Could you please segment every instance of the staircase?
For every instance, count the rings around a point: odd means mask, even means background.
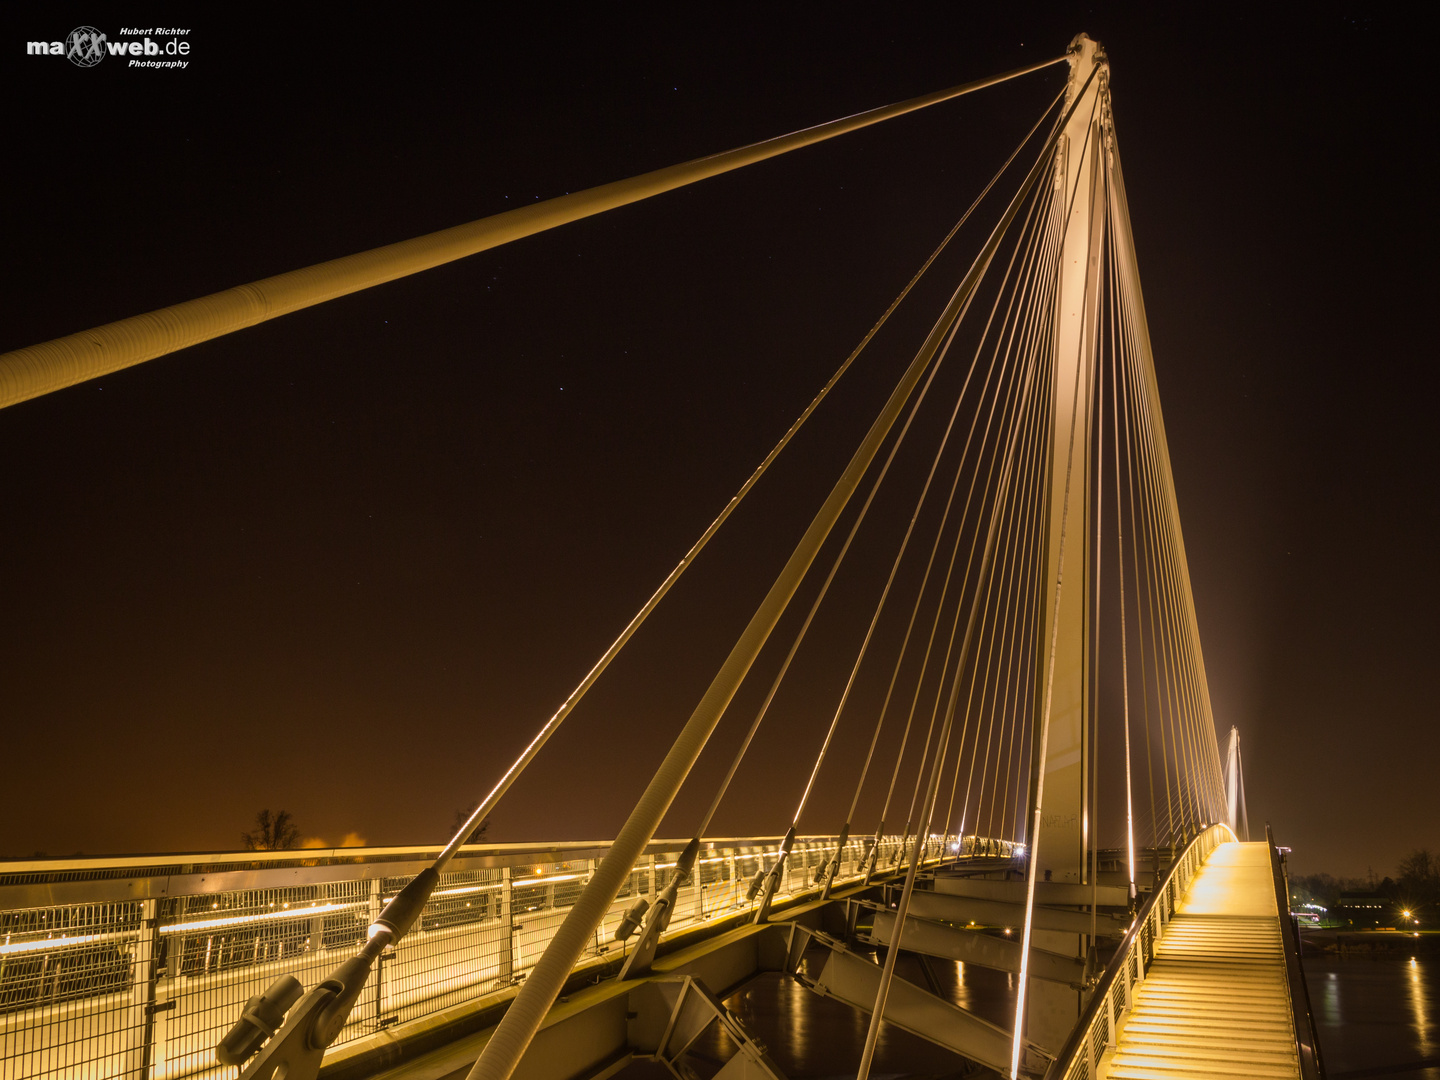
[[[1165,932],[1114,1047],[1100,1062],[1098,1080],[1114,1080],[1299,1078],[1300,1073],[1268,847],[1263,843],[1224,843],[1210,854]]]

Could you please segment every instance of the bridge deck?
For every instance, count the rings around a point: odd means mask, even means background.
[[[1161,1078],[1296,1078],[1300,1076],[1268,846],[1263,843],[1224,843],[1212,852],[1169,924],[1113,1052],[1098,1070],[1102,1080],[1157,1080]]]

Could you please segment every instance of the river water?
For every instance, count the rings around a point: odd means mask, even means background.
[[[866,1036],[870,1016],[839,1001],[818,995],[787,975],[764,972],[725,999],[725,1004],[752,1036],[767,1046],[771,1058],[788,1080],[837,1080],[855,1076]],[[943,997],[1000,1026],[1008,1028],[1013,1024],[1016,976],[947,960],[921,960],[913,954],[902,952],[895,974],[918,985],[929,986]],[[872,1080],[895,1080],[902,1077],[924,1080],[955,1080],[993,1077],[997,1074],[918,1037],[886,1024],[881,1030],[871,1071]],[[713,1027],[696,1041],[688,1058],[699,1080],[712,1075],[733,1050]],[[824,964],[825,949],[814,948],[807,953],[802,971],[814,978]],[[621,1080],[659,1080],[658,1076],[627,1071]],[[862,948],[858,952],[879,959]]]
[[[1312,1008],[1316,1017],[1323,1059],[1329,1080],[1360,1080],[1372,1077],[1395,1077],[1401,1080],[1440,1080],[1440,960],[1433,956],[1411,959],[1362,959],[1307,955],[1303,960]]]

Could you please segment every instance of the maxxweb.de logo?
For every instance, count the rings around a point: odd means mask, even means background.
[[[65,42],[65,56],[79,67],[92,67],[105,57],[106,36],[93,27],[81,26],[71,31]]]
[[[84,25],[71,30],[64,41],[26,41],[26,53],[31,56],[63,56],[80,68],[93,68],[107,56],[128,57],[127,67],[146,69],[182,69],[188,66],[191,43],[185,39],[191,30],[177,27],[141,28],[123,27],[116,36],[122,40],[111,41],[106,34],[92,26]]]

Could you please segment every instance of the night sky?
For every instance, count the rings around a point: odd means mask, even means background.
[[[398,8],[385,20],[298,6],[220,9],[9,5],[4,12],[3,350],[1055,56],[1083,29],[1108,48],[1117,126],[1217,725],[1241,728],[1251,821],[1270,821],[1300,870],[1387,874],[1411,847],[1440,849],[1434,381],[1433,26],[1402,23],[1398,7],[1314,5],[1282,17],[1245,5],[1143,19],[1108,5],[1001,16],[958,5],[568,9]],[[566,695],[889,302],[1064,82],[1063,67],[255,328],[0,412],[0,852],[13,856],[233,849],[258,807],[290,808],[306,837],[394,844],[439,841]],[[963,265],[855,371],[493,816],[496,841],[611,837],[809,519]],[[711,833],[781,834],[788,822],[881,569],[844,585]],[[23,55],[25,40],[57,40],[86,22],[114,36],[121,26],[190,26],[190,67],[146,72]],[[688,837],[776,662],[765,660],[716,736],[660,833]],[[827,834],[840,827],[865,735],[852,728],[800,826]],[[863,802],[857,829],[873,829],[879,794]]]

